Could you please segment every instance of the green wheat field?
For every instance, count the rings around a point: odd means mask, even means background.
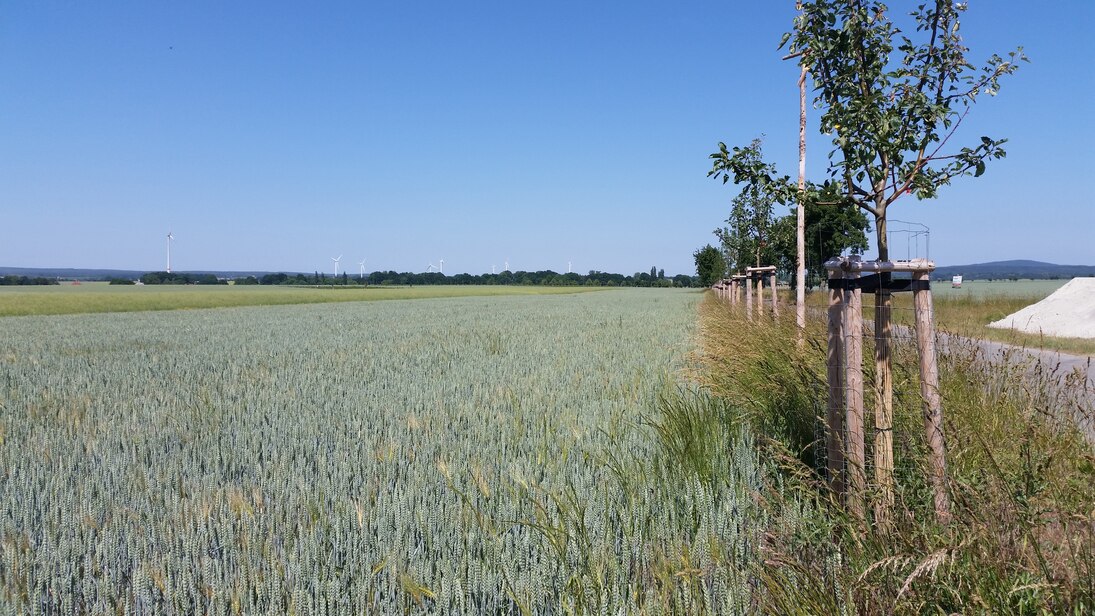
[[[657,398],[677,389],[695,334],[697,291],[617,290],[583,294],[448,298],[176,311],[0,318],[0,473],[0,602],[6,613],[363,614],[741,613],[751,604],[749,575],[766,521],[754,498],[767,475],[744,427],[710,461],[706,476],[681,471],[658,438]]]
[[[80,285],[66,284],[54,286],[8,287],[0,286],[0,316],[17,316],[214,308],[227,307],[415,299],[451,297],[574,293],[600,289],[587,287],[479,286],[361,287],[236,286],[232,285],[217,286],[173,285],[137,286],[110,285],[99,281]]]

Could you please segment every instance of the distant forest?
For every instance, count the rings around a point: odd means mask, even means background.
[[[364,277],[343,273],[336,277],[317,272],[311,275],[277,273],[267,274],[260,277],[249,276],[235,279],[235,285],[324,285],[347,286],[374,285],[518,285],[541,286],[609,286],[632,287],[691,287],[697,284],[694,277],[682,274],[670,278],[665,276],[664,271],[652,267],[650,272],[640,272],[627,276],[620,274],[592,271],[587,274],[568,273],[562,274],[549,270],[530,272],[523,271],[476,275],[468,274],[445,275],[437,272],[415,273],[389,271],[370,273]]]
[[[0,286],[45,285],[57,285],[58,281],[54,278],[38,277],[31,277],[19,275],[5,275],[0,277]]]
[[[151,272],[141,276],[140,281],[146,285],[169,284],[225,285],[228,284],[227,280],[219,279],[216,275],[208,273],[201,274],[158,272]],[[132,282],[125,279],[112,279],[110,284],[126,284]]]
[[[138,271],[60,269],[56,270],[21,268],[26,273],[47,273],[48,275],[30,276],[19,273],[2,274],[3,269],[19,271],[17,268],[0,268],[0,285],[56,285],[60,281],[80,280],[89,281],[107,281],[113,285],[227,285],[230,281],[237,285],[268,285],[341,286],[383,285],[402,286],[429,285],[499,285],[642,287],[699,287],[698,277],[683,274],[667,277],[663,269],[653,267],[647,272],[638,272],[628,275],[590,270],[587,274],[569,273],[558,273],[551,270],[533,271],[505,271],[495,274],[465,274],[447,275],[437,272],[414,273],[408,272],[380,271],[361,276],[347,272],[340,273],[337,277],[322,272],[304,273],[220,272],[171,272],[161,271],[142,273]]]

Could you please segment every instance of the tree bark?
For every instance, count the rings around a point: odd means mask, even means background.
[[[885,272],[879,274],[880,284],[876,293],[875,324],[875,429],[873,446],[875,483],[878,491],[874,507],[876,525],[883,531],[890,526],[894,503],[893,454],[893,391],[891,337],[892,305],[891,293],[887,287],[892,274]],[[882,216],[876,218],[877,240],[880,261],[889,261],[885,210],[881,209]]]
[[[844,345],[844,291],[838,287],[829,290],[827,364],[828,398],[826,448],[829,485],[840,503],[844,503],[845,490],[844,471],[845,435],[844,431],[845,395],[844,370],[845,366]],[[830,273],[830,279],[843,279],[843,273],[839,271]]]

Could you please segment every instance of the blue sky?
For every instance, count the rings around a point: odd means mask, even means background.
[[[704,177],[717,142],[744,143],[764,133],[767,153],[783,173],[795,174],[797,162],[797,70],[775,48],[794,14],[794,2],[393,2],[140,2],[7,1],[0,10],[0,266],[163,269],[165,233],[173,231],[175,269],[331,270],[331,257],[343,254],[343,267],[367,258],[367,268],[419,271],[443,258],[447,273],[488,271],[508,260],[512,269],[599,270],[629,273],[656,266],[671,274],[693,272],[692,253],[726,217],[734,190]],[[1019,258],[1095,265],[1095,216],[1084,183],[1095,160],[1091,109],[1095,85],[1086,42],[1095,25],[1095,2],[1079,0],[1045,4],[1014,0],[971,0],[962,29],[975,61],[1022,44],[1032,61],[1005,82],[1000,96],[980,100],[955,141],[974,144],[982,134],[1010,138],[1008,159],[991,162],[984,177],[961,179],[932,202],[899,201],[889,215],[931,227],[930,255],[941,265]],[[829,139],[810,130],[807,174],[822,180]]]

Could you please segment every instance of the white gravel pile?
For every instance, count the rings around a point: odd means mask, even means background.
[[[1004,329],[1013,329],[1023,332],[1058,337],[1095,338],[1095,278],[1074,278],[1045,299],[988,325],[990,327]]]

